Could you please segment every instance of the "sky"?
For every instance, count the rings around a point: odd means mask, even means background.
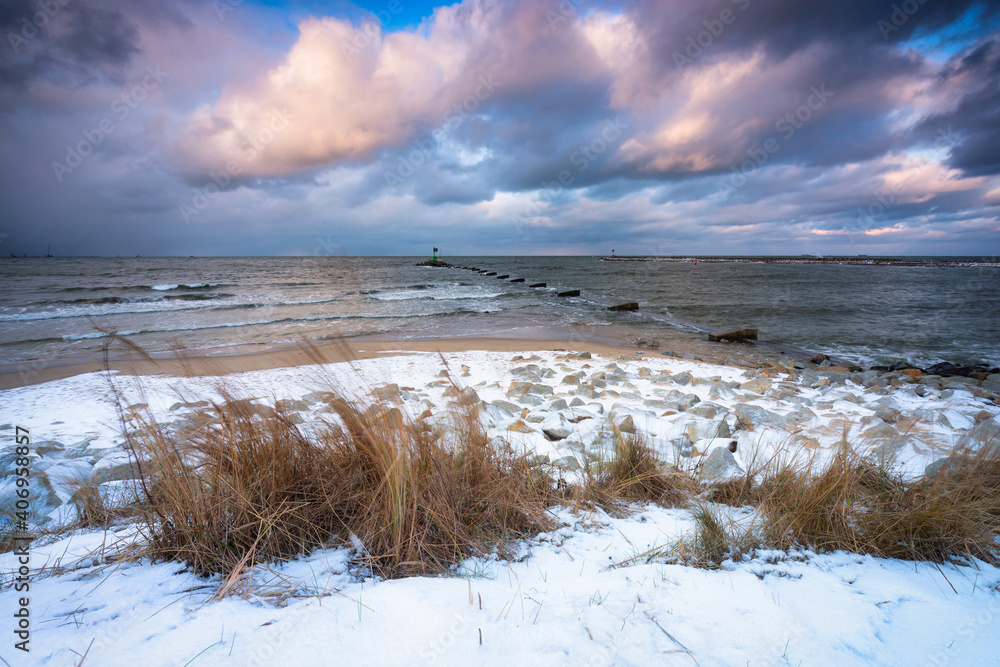
[[[133,0],[6,0],[0,7],[0,253],[72,255],[425,255],[438,246],[443,255],[744,255],[1000,255],[1000,1],[920,0],[819,2],[796,0],[617,0],[468,0],[450,5],[404,0]]]

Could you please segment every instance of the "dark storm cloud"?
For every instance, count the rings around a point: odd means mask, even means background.
[[[165,22],[181,27],[190,26],[190,22],[174,5],[188,4],[186,0],[174,3],[145,0],[124,4],[110,0],[8,0],[0,11],[0,31],[4,43],[0,50],[0,104],[4,110],[36,103],[27,93],[31,84],[44,82],[69,89],[78,89],[106,83],[120,85],[124,83],[127,70],[141,52],[138,21]]]
[[[787,0],[659,1],[569,5],[552,0],[472,0],[442,9],[419,30],[405,28],[364,49],[353,63],[346,63],[339,40],[353,38],[355,26],[319,13],[278,38],[259,28],[284,10],[243,5],[220,21],[206,2],[73,0],[15,54],[8,43],[0,64],[0,138],[8,154],[0,158],[8,220],[33,220],[34,252],[50,236],[83,252],[226,252],[279,253],[310,249],[332,229],[373,252],[403,252],[428,234],[447,229],[449,242],[475,252],[582,252],[660,248],[687,251],[745,251],[756,237],[762,252],[799,251],[793,244],[870,241],[889,244],[921,227],[966,238],[997,238],[1000,160],[1000,48],[991,32],[998,19],[997,2],[791,2]],[[51,165],[107,116],[116,128],[80,167],[57,183]],[[136,84],[137,74],[157,63],[171,76],[121,122],[110,110],[111,102]],[[3,35],[38,8],[37,3],[13,0],[0,7]],[[261,130],[276,109],[293,111],[287,126],[264,139]],[[253,159],[237,140],[243,135],[262,138]],[[484,77],[496,82],[478,97]],[[705,43],[697,54],[687,48],[698,39]],[[158,22],[178,28],[164,37]],[[188,219],[177,211],[197,207]]]
[[[1000,40],[994,37],[978,45],[967,54],[956,59],[940,76],[942,88],[949,89],[953,81],[959,98],[952,109],[947,112],[935,115],[923,121],[917,129],[916,135],[932,141],[953,137],[955,141],[946,164],[973,176],[1000,174]]]
[[[717,51],[763,48],[775,59],[786,58],[816,42],[828,42],[840,45],[844,56],[848,58],[903,42],[917,34],[937,31],[961,18],[972,8],[982,9],[981,21],[988,21],[1000,11],[1000,3],[995,0],[957,0],[953,2],[930,0],[846,0],[839,2],[803,2],[799,0],[716,0],[706,3],[672,3],[668,13],[661,2],[636,2],[631,4],[650,38],[659,63],[674,65],[674,51],[682,52],[707,28],[722,32],[705,50],[705,57],[711,57]],[[719,28],[717,22],[726,10],[732,14],[731,22]]]

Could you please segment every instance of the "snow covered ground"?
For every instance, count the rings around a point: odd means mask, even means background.
[[[557,511],[560,528],[523,544],[515,562],[472,558],[447,577],[377,581],[350,567],[351,548],[335,547],[260,571],[256,597],[208,602],[219,581],[195,577],[176,564],[122,563],[107,556],[131,539],[131,530],[76,533],[31,545],[31,654],[15,651],[9,630],[0,654],[10,665],[59,664],[120,665],[439,664],[696,664],[700,665],[993,664],[1000,653],[1000,569],[983,563],[961,566],[906,562],[855,555],[769,552],[710,571],[636,557],[658,547],[669,547],[695,528],[689,512],[648,506],[627,518]],[[451,379],[477,393],[490,434],[526,448],[571,476],[579,466],[608,454],[610,424],[643,432],[663,459],[694,465],[739,442],[720,474],[737,472],[754,450],[823,458],[842,440],[896,459],[913,476],[961,442],[990,440],[1000,426],[1000,406],[974,382],[805,368],[741,368],[663,357],[616,359],[549,351],[523,355],[473,351],[444,355]],[[106,487],[124,484],[128,473],[110,388],[96,373],[0,393],[2,457],[10,455],[14,424],[31,429],[33,472],[51,487],[44,510],[50,524],[72,519],[68,478],[101,475]],[[288,399],[307,432],[318,419],[330,417],[314,392],[333,382],[362,396],[374,391],[415,417],[444,422],[456,393],[438,355],[419,353],[324,367],[298,367],[227,377],[229,388],[269,401]],[[212,397],[209,379],[116,378],[127,404],[146,403],[157,419],[182,425],[198,407],[179,405]],[[13,602],[17,557],[0,554],[3,597]],[[4,457],[1,495],[8,492],[11,464]]]

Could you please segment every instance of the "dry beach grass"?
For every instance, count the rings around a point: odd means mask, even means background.
[[[620,516],[650,504],[689,509],[697,527],[694,534],[635,557],[639,560],[671,560],[714,569],[727,559],[739,560],[759,549],[845,551],[884,557],[941,562],[974,558],[1000,564],[1000,442],[958,448],[936,474],[916,479],[902,476],[889,460],[859,454],[845,436],[836,452],[820,465],[804,451],[780,450],[766,458],[756,451],[740,452],[745,473],[720,481],[704,481],[695,459],[678,457],[672,466],[661,460],[642,427],[624,432],[609,418],[607,458],[580,458],[583,466],[573,474],[487,433],[478,395],[449,379],[452,401],[432,418],[414,417],[394,398],[371,390],[363,401],[319,377],[321,408],[306,425],[285,401],[263,402],[223,380],[203,388],[215,399],[184,404],[198,407],[177,423],[159,423],[149,409],[120,407],[124,437],[137,475],[137,498],[123,507],[103,496],[95,484],[81,483],[74,496],[80,526],[101,527],[120,520],[137,523],[141,540],[128,556],[183,562],[196,573],[223,575],[218,595],[251,592],[255,569],[335,544],[352,547],[354,567],[385,577],[447,573],[468,556],[512,557],[522,541],[555,528],[557,507],[588,513],[596,509]],[[126,394],[107,376],[122,406]]]
[[[224,574],[224,589],[239,588],[255,565],[292,558],[334,541],[355,546],[357,563],[384,577],[445,572],[468,555],[510,555],[514,542],[553,528],[553,506],[600,507],[617,514],[650,502],[669,507],[690,506],[698,529],[693,537],[649,555],[712,568],[727,558],[739,559],[756,549],[841,550],[884,557],[941,562],[970,557],[1000,563],[1000,446],[957,452],[935,477],[906,481],[889,462],[859,455],[846,444],[819,470],[807,459],[785,456],[755,463],[744,476],[708,487],[699,483],[694,472],[663,464],[640,434],[614,432],[614,456],[585,467],[574,484],[558,483],[550,466],[534,465],[508,445],[489,440],[479,418],[479,405],[460,390],[449,429],[432,428],[384,400],[362,405],[332,390],[323,393],[333,419],[307,437],[287,412],[222,392],[223,398],[197,414],[202,427],[193,432],[175,432],[148,420],[129,430],[129,441],[144,477],[141,521],[148,547],[142,554],[187,563],[195,572]],[[728,505],[753,507],[752,519],[734,522],[723,508]]]

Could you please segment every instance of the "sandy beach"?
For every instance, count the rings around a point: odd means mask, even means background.
[[[451,353],[472,350],[503,352],[574,351],[638,358],[644,355],[655,356],[667,351],[680,356],[689,355],[712,361],[741,358],[750,364],[780,356],[774,350],[743,345],[724,347],[687,340],[658,340],[655,347],[618,344],[577,338],[471,337],[390,340],[367,338],[346,338],[334,343],[320,343],[272,345],[267,349],[252,349],[226,348],[221,351],[188,351],[181,354],[158,354],[154,356],[130,355],[127,348],[106,362],[98,359],[81,363],[47,364],[23,364],[19,369],[0,372],[0,390],[41,383],[109,369],[116,372],[133,375],[169,375],[181,377],[201,377],[297,366],[376,358],[411,352]]]

